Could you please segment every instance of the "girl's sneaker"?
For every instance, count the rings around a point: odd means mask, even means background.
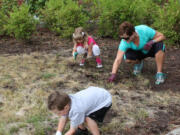
[[[84,66],[85,60],[86,59],[82,59],[79,65],[82,66]]]
[[[160,83],[164,83],[166,76],[165,74],[160,72],[161,73],[157,73],[155,78],[156,78],[155,84],[159,85]]]
[[[134,67],[133,74],[136,75],[140,73],[141,73],[141,71],[143,67],[143,62],[142,60],[140,64],[135,64]]]
[[[97,63],[97,67],[96,65],[97,68],[102,68],[104,66],[101,64]]]

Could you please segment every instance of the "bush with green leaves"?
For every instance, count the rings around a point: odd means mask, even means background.
[[[27,40],[25,39],[30,39],[31,36],[36,29],[36,22],[33,17],[29,12],[29,7],[25,4],[24,4],[19,7],[20,8],[14,7],[12,12],[10,12],[10,15],[8,21],[7,20],[7,25],[5,25],[5,29],[6,29],[8,34],[11,36],[13,36],[18,39],[22,39]]]
[[[71,37],[72,34],[75,28],[80,26],[85,27],[87,26],[88,17],[87,16],[83,11],[82,13],[82,7],[77,4],[78,3],[72,0],[53,0],[48,2],[47,3],[45,9],[43,12],[43,17],[45,21],[50,29],[58,34],[62,37]]]
[[[17,0],[2,0],[0,7],[1,12],[3,12],[7,15],[11,10],[12,12],[12,8],[15,6],[17,6]]]
[[[163,8],[159,8],[158,12],[158,16],[155,17],[155,21],[152,26],[164,34],[165,34],[166,38],[167,38],[166,42],[170,44],[179,43],[180,43],[180,1],[176,0],[169,0],[168,3],[165,4]]]
[[[42,9],[44,7],[47,0],[26,0],[28,5],[30,6],[30,11],[32,14],[36,13],[34,14],[39,14],[40,9]]]
[[[135,25],[142,24],[151,24],[149,23],[153,22],[152,17],[153,14],[156,14],[157,6],[150,0],[133,0],[135,1],[129,0],[101,0],[101,13],[99,17],[99,23],[98,21],[99,29],[99,34],[102,36],[108,36],[117,38],[118,36],[118,25],[125,21],[128,21]]]
[[[0,0],[0,35],[5,35],[7,31],[6,32],[5,25],[6,25],[9,18],[9,14],[12,10],[14,6],[15,7],[16,6],[17,8],[17,0],[1,0],[3,1]]]
[[[47,2],[46,1],[45,9],[43,10],[41,10],[42,18],[43,20],[51,30],[56,26],[57,18],[55,14],[57,11],[61,9],[64,3],[64,1],[62,0],[51,0]]]
[[[0,35],[5,35],[6,31],[5,26],[6,25],[8,20],[8,16],[2,11],[0,11]]]

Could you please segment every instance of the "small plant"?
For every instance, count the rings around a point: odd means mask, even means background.
[[[43,74],[42,74],[41,78],[46,79],[52,78],[52,77],[56,76],[56,74],[50,73],[45,73]]]
[[[8,34],[15,37],[15,38],[20,39],[30,39],[31,35],[32,35],[36,28],[36,23],[38,22],[36,22],[31,14],[29,14],[29,7],[25,4],[24,4],[19,7],[20,8],[15,7],[13,8],[13,12],[10,13],[10,15],[9,19],[7,23],[8,23],[5,27],[7,31]]]
[[[10,134],[6,127],[6,123],[3,122],[5,121],[0,121],[0,135],[9,135]]]
[[[10,132],[11,134],[16,133],[19,131],[19,128],[15,126],[13,126],[12,128],[11,126]]]
[[[143,110],[145,109],[142,109],[138,110],[138,111],[135,115],[136,120],[140,120],[140,121],[144,120],[149,116],[147,112],[148,111]]]

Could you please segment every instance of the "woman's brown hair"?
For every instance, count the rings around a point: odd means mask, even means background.
[[[126,35],[130,36],[134,33],[132,32],[135,32],[135,29],[133,25],[129,22],[126,21],[124,22],[123,23],[119,25],[119,35],[122,36],[124,34],[128,34]]]

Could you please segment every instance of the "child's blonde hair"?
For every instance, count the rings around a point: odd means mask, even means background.
[[[76,40],[79,39],[83,39],[84,44],[86,41],[87,43],[88,37],[88,33],[84,31],[83,27],[80,27],[76,28],[73,34],[73,42],[77,43],[76,42]]]

